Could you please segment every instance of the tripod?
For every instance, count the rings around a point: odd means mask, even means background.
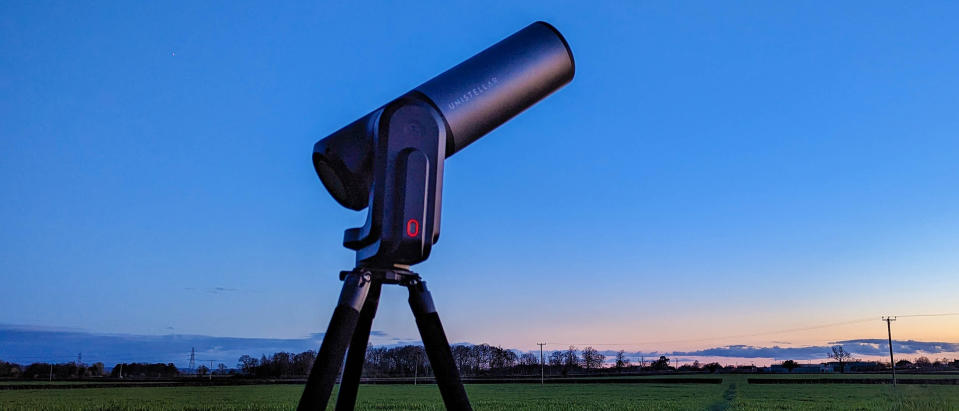
[[[382,284],[397,284],[407,287],[409,291],[409,303],[446,408],[452,410],[472,410],[463,386],[431,295],[419,275],[404,268],[378,269],[358,267],[350,271],[340,272],[340,278],[344,283],[342,291],[298,406],[299,411],[326,409],[340,367],[346,358],[335,410],[350,410],[354,408],[373,319],[377,309]]]

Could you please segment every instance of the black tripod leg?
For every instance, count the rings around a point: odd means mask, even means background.
[[[371,277],[369,273],[352,272],[345,278],[338,304],[334,311],[329,325],[316,359],[313,365],[297,409],[301,411],[314,410],[325,410],[339,371],[343,361],[350,338],[353,336],[364,302],[371,287]]]
[[[417,281],[407,285],[410,293],[409,303],[414,314],[419,331],[445,405],[448,410],[472,410],[470,403],[457,370],[448,341],[437,313],[431,296],[423,281]]]
[[[365,356],[368,345],[372,324],[378,305],[381,287],[381,282],[374,281],[371,285],[351,340],[336,402],[336,410],[354,410],[358,388],[365,360]]]

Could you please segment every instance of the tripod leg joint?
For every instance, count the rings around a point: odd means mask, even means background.
[[[435,313],[437,312],[430,292],[426,287],[425,281],[420,280],[411,282],[407,285],[409,292],[409,303],[416,317],[426,314]]]
[[[366,271],[353,272],[346,276],[344,280],[344,285],[340,295],[338,305],[352,308],[358,312],[361,311],[370,289],[372,278],[371,272]]]

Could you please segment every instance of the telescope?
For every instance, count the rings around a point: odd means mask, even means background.
[[[356,268],[339,273],[344,287],[299,404],[299,410],[325,409],[339,369],[347,356],[335,409],[353,409],[381,284],[400,284],[409,288],[411,308],[447,409],[471,409],[431,297],[419,275],[410,271],[410,266],[426,260],[439,237],[444,160],[570,82],[575,72],[572,52],[563,35],[551,25],[540,21],[528,26],[315,143],[312,158],[315,171],[329,193],[340,205],[353,210],[369,209],[364,226],[345,230],[343,245],[356,252]]]
[[[412,265],[425,260],[439,237],[443,161],[571,81],[574,73],[574,61],[568,44],[555,28],[545,22],[536,22],[314,144],[313,166],[323,184],[337,202],[350,210],[370,209],[364,227],[346,230],[343,245],[357,251],[357,263],[365,265],[400,264]]]

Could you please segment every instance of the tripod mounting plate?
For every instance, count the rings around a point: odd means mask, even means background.
[[[405,269],[397,268],[390,269],[359,267],[346,271],[341,271],[339,275],[341,281],[344,281],[350,275],[355,273],[368,274],[372,280],[384,284],[399,284],[405,286],[415,285],[422,282],[420,275]]]

